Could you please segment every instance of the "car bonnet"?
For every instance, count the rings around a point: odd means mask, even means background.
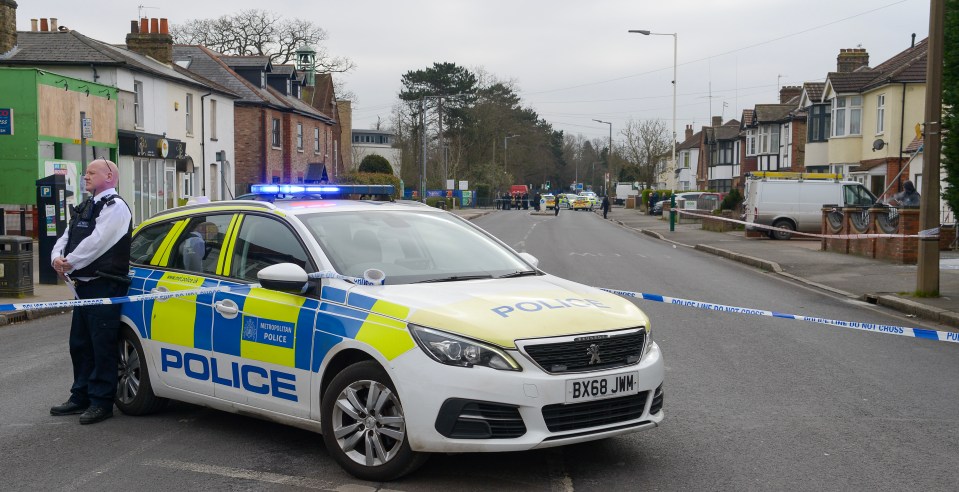
[[[437,283],[371,287],[359,286],[352,288],[350,294],[368,296],[390,304],[408,307],[394,312],[407,313],[404,321],[492,343],[505,348],[515,348],[515,340],[579,334],[649,325],[649,321],[645,314],[631,302],[613,294],[555,277],[546,276]]]

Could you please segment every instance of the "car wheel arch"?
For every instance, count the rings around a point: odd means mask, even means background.
[[[372,361],[383,366],[383,364],[375,357],[368,353],[356,348],[347,348],[332,356],[325,365],[320,383],[319,396],[321,400],[325,394],[332,380],[341,372],[348,367],[357,363],[365,361]]]

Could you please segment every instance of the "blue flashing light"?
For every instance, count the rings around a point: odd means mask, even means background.
[[[294,184],[255,184],[251,186],[251,192],[255,194],[268,195],[275,195],[279,194],[288,195],[298,195],[319,194],[334,195],[338,196],[345,195],[392,195],[395,191],[394,185],[316,185]]]

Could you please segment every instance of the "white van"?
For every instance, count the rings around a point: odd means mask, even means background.
[[[877,201],[875,196],[861,184],[853,181],[841,181],[839,175],[790,173],[767,173],[759,172],[747,177],[745,184],[744,218],[746,222],[776,227],[788,231],[768,231],[769,236],[774,239],[789,239],[792,235],[789,231],[821,233],[822,207],[827,204],[834,204],[840,207],[853,206],[871,206]],[[766,230],[747,226],[748,230]]]

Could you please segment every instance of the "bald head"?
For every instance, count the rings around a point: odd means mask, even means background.
[[[94,195],[94,196],[107,189],[116,187],[118,181],[119,173],[117,165],[111,161],[104,159],[97,159],[88,164],[84,178],[86,191]]]

